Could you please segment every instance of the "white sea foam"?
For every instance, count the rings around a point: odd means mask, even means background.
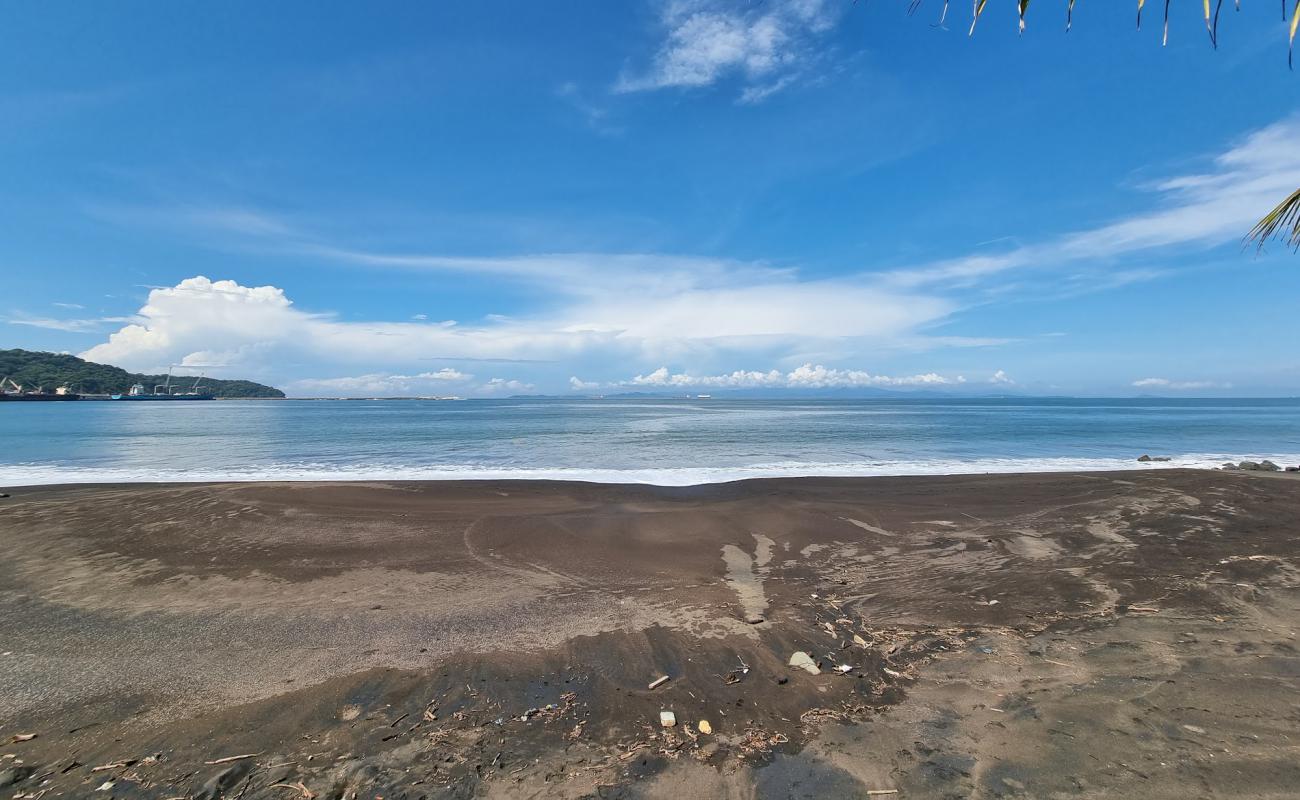
[[[520,467],[508,468],[471,465],[331,464],[310,463],[255,465],[238,469],[229,468],[83,467],[43,463],[0,465],[0,486],[106,483],[211,482],[462,480],[552,480],[671,486],[701,485],[760,478],[803,477],[846,477],[1115,471],[1120,470],[1187,468],[1210,469],[1231,461],[1267,458],[1279,464],[1300,464],[1300,454],[1246,455],[1212,454],[1186,454],[1165,462],[1137,462],[1132,459],[1096,458],[993,458],[960,460],[885,461],[836,463],[786,462],[731,466],[675,467],[621,469]]]

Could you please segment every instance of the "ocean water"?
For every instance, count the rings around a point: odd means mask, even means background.
[[[847,476],[1132,469],[1143,452],[1174,459],[1151,467],[1211,467],[1228,460],[1270,458],[1280,464],[1300,464],[1300,400],[987,399],[983,400],[724,400],[577,399],[573,400],[347,401],[274,400],[152,403],[0,403],[0,486],[82,482],[261,480],[540,478],[683,485],[775,476]]]

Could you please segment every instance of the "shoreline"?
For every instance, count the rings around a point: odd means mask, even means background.
[[[66,485],[27,487],[0,501],[0,642],[0,778],[16,764],[12,794],[79,797],[111,782],[109,797],[285,797],[296,782],[318,795],[371,797],[839,797],[894,790],[901,796],[1281,796],[1300,779],[1300,741],[1285,697],[1300,696],[1300,556],[1294,536],[1300,486],[1279,473],[1139,468],[1128,472],[766,479],[677,487],[549,481]],[[799,651],[821,666],[814,675],[788,662]],[[674,711],[677,725],[660,727],[660,711]]]
[[[1218,472],[1225,463],[1270,460],[1282,469],[1300,464],[1300,454],[1273,454],[1265,455],[1198,454],[1175,456],[1143,463],[1136,458],[1049,458],[987,459],[839,464],[800,463],[710,467],[600,469],[596,468],[501,468],[461,465],[412,466],[392,465],[331,469],[273,465],[243,469],[148,471],[125,468],[76,468],[40,464],[0,465],[0,487],[99,485],[191,485],[241,483],[282,483],[417,482],[480,482],[509,481],[578,482],[604,485],[705,486],[750,480],[827,479],[999,475],[1081,474],[1184,469]]]

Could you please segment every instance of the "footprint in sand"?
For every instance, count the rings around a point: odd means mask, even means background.
[[[737,594],[747,621],[753,623],[762,622],[768,603],[763,586],[762,577],[771,558],[775,542],[768,537],[760,534],[754,534],[756,545],[753,555],[734,545],[723,545],[722,556],[727,568],[726,580]]]

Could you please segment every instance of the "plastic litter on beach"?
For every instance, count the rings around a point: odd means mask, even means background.
[[[135,759],[125,760],[96,766],[91,768],[91,773],[120,769],[130,767],[136,763]]]
[[[652,690],[662,685],[670,680],[670,676],[665,675],[658,678],[653,681],[648,685],[648,689]]]
[[[697,727],[700,733],[707,735],[712,733],[712,728],[710,723],[706,720],[700,720],[697,725]]]
[[[750,670],[749,666],[742,658],[738,658],[738,667],[729,672],[725,675],[720,675],[725,685],[732,685],[740,682],[747,675]]]
[[[803,651],[796,651],[790,658],[788,664],[792,667],[798,667],[814,675],[820,674],[820,669],[815,660],[813,660],[809,654]]]
[[[255,757],[262,754],[259,752],[257,753],[253,753],[230,756],[203,762],[207,765],[217,765],[246,759]]]
[[[304,800],[315,800],[317,794],[309,789],[300,781],[291,784],[281,783],[271,784],[271,788],[288,788],[297,790]]]
[[[662,727],[669,728],[676,726],[676,720],[675,713],[671,711],[660,711],[660,720]]]

